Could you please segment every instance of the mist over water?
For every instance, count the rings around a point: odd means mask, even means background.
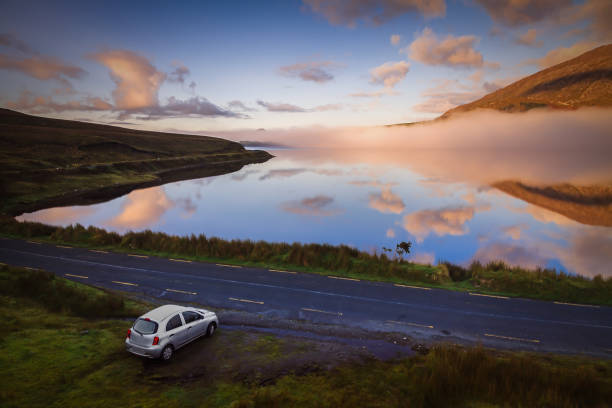
[[[233,174],[169,184],[137,191],[109,202],[90,206],[48,209],[18,218],[60,225],[75,223],[94,225],[121,232],[148,229],[182,235],[202,233],[229,239],[341,243],[372,251],[407,240],[413,241],[412,259],[417,262],[434,263],[444,260],[466,264],[474,260],[500,260],[529,267],[546,266],[588,276],[612,276],[612,228],[580,224],[560,214],[510,196],[493,187],[493,183],[504,180],[518,180],[534,185],[569,183],[579,185],[610,184],[612,180],[612,123],[610,111],[595,109],[572,112],[532,112],[518,115],[484,112],[469,114],[449,121],[408,127],[335,129],[319,128],[227,133],[214,135],[240,140],[268,141],[300,147],[295,149],[270,151],[277,157],[266,163],[250,165]]]
[[[574,111],[533,110],[523,113],[506,113],[489,110],[482,110],[455,115],[452,119],[432,122],[424,122],[408,126],[348,127],[330,128],[321,126],[257,131],[250,130],[204,133],[233,140],[266,141],[302,148],[348,149],[426,149],[494,151],[512,150],[525,151],[574,151],[579,150],[594,151],[601,150],[612,151],[611,127],[612,123],[612,109],[586,108]]]

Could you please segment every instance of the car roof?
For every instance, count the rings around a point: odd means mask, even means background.
[[[154,321],[160,322],[171,315],[178,312],[190,309],[186,307],[177,305],[164,305],[152,310],[141,316],[141,318],[145,319],[147,318]]]

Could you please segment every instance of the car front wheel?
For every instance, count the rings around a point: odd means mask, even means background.
[[[173,355],[173,347],[169,345],[167,345],[162,351],[161,355],[161,359],[165,361],[166,361],[170,360]]]
[[[214,322],[209,324],[207,329],[206,334],[207,337],[211,337],[214,333],[216,329],[216,325]]]

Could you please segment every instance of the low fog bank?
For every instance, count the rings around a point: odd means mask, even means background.
[[[213,132],[212,135],[238,141],[243,140],[262,142],[274,142],[301,148],[352,149],[411,149],[496,150],[504,149],[519,150],[605,150],[612,153],[612,109],[589,108],[575,111],[567,111],[533,110],[526,113],[502,113],[497,111],[485,110],[456,115],[451,119],[408,126],[378,127],[347,127],[341,128],[313,127],[263,130],[240,130],[224,132]]]
[[[386,165],[409,169],[427,178],[433,178],[448,182],[467,182],[484,185],[504,180],[515,180],[535,184],[565,183],[588,184],[612,183],[612,109],[582,109],[577,111],[534,111],[510,114],[493,111],[482,111],[464,114],[450,120],[409,126],[336,128],[317,127],[251,131],[247,130],[219,133],[213,135],[230,139],[274,142],[301,148],[293,151],[275,152],[275,155],[288,156],[306,165],[339,164],[346,166],[359,164]]]

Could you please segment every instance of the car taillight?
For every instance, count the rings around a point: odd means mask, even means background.
[[[152,346],[153,345],[158,345],[159,343],[159,337],[155,336],[153,340]]]
[[[131,329],[128,329],[126,338],[130,338],[131,334]]]

